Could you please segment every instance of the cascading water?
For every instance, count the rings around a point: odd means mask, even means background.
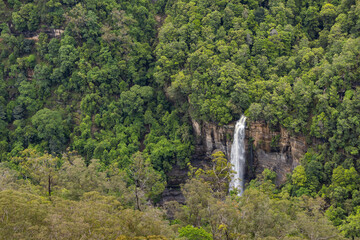
[[[238,122],[237,122],[235,127],[233,143],[231,149],[231,159],[232,169],[235,173],[231,180],[230,185],[230,190],[237,189],[239,192],[240,197],[243,193],[244,187],[245,161],[245,143],[244,145],[245,131],[246,118],[243,114]]]

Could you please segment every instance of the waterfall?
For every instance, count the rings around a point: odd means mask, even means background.
[[[245,137],[245,130],[246,118],[243,114],[238,122],[237,120],[234,133],[233,143],[231,147],[231,159],[232,169],[235,173],[231,180],[230,185],[230,190],[237,189],[239,190],[239,195],[241,196],[243,192],[244,188],[245,161],[245,145],[244,141]]]

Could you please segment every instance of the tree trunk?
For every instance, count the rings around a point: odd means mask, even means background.
[[[51,175],[48,175],[48,192],[50,198],[51,196]]]

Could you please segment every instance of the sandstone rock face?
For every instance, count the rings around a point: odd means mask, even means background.
[[[234,125],[229,125],[220,127],[215,124],[209,123],[199,123],[192,119],[193,131],[195,139],[195,152],[191,160],[191,165],[197,168],[202,166],[202,169],[205,165],[209,164],[211,160],[211,156],[215,151],[220,150],[229,158],[231,150],[231,146],[234,128]],[[181,203],[185,203],[185,199],[181,193],[180,185],[185,183],[187,178],[187,169],[181,169],[177,166],[173,166],[173,169],[167,174],[168,176],[167,187],[162,195],[162,198],[159,204],[163,204],[169,201],[176,201]]]
[[[277,174],[276,184],[282,184],[286,179],[286,174],[291,173],[294,168],[300,164],[300,160],[307,151],[306,142],[304,136],[291,136],[286,130],[282,128],[278,131],[271,131],[269,127],[263,122],[253,122],[247,124],[245,144],[247,155],[247,168],[246,179],[256,178],[266,168],[275,171]],[[218,126],[212,123],[199,123],[193,120],[192,123],[196,140],[194,161],[201,159],[205,161],[209,160],[212,153],[219,150],[224,152],[228,159],[230,158],[231,146],[233,139],[234,124],[222,126]]]
[[[223,152],[228,157],[230,156],[232,140],[234,132],[234,124],[227,125],[223,126],[218,126],[212,123],[199,123],[194,120],[192,120],[193,127],[196,141],[195,152],[195,157],[210,158],[211,154],[219,150]]]
[[[249,124],[248,128],[247,137],[248,141],[252,141],[254,147],[253,151],[254,157],[253,170],[254,170],[253,174],[258,175],[266,168],[275,171],[277,174],[277,184],[282,184],[286,179],[286,174],[291,173],[294,168],[300,164],[300,159],[303,157],[307,150],[305,137],[301,136],[292,136],[284,129],[280,127],[280,131],[270,131],[269,127],[265,123],[259,122]]]
[[[178,166],[173,166],[172,170],[168,173],[167,186],[165,190],[162,195],[162,198],[159,204],[161,205],[165,203],[166,202],[172,201],[176,201],[183,204],[185,203],[185,199],[181,191],[181,184],[184,184],[187,178],[187,169],[182,169]]]
[[[277,173],[276,185],[280,185],[285,182],[287,174],[291,173],[294,168],[300,164],[300,160],[308,150],[304,136],[291,136],[286,130],[282,128],[278,131],[271,131],[267,125],[263,122],[253,122],[247,123],[245,143],[247,167],[245,177],[249,181],[262,173],[265,167]],[[193,131],[195,139],[195,151],[191,161],[192,165],[196,167],[202,167],[210,162],[212,153],[221,150],[226,156],[230,160],[231,148],[233,138],[235,123],[218,127],[215,123],[199,122],[192,120]],[[174,166],[172,171],[168,175],[168,186],[163,195],[162,203],[173,200],[183,203],[185,199],[181,193],[180,189],[180,185],[185,183],[187,177],[187,173],[186,169],[181,169],[177,166]]]

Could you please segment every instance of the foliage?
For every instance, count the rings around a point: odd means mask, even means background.
[[[187,204],[177,214],[182,226],[201,227],[215,239],[248,239],[273,238],[294,239],[338,236],[315,208],[326,208],[326,215],[346,237],[359,238],[357,229],[360,201],[359,175],[360,171],[360,96],[359,92],[360,18],[360,1],[341,0],[321,1],[280,0],[276,1],[232,0],[207,1],[195,0],[74,1],[70,0],[34,1],[0,0],[0,134],[1,188],[17,208],[25,201],[24,209],[39,209],[23,212],[24,220],[14,233],[14,223],[21,218],[16,215],[2,226],[6,239],[41,238],[102,238],[98,222],[80,220],[66,207],[66,203],[73,204],[84,220],[91,205],[80,207],[90,192],[95,191],[103,197],[115,197],[126,208],[135,208],[142,211],[126,212],[132,222],[127,227],[138,224],[136,217],[146,218],[149,205],[157,203],[166,185],[168,176],[176,165],[183,169],[196,157],[192,120],[199,123],[210,122],[220,125],[231,123],[245,113],[250,122],[263,121],[272,129],[286,129],[291,136],[303,135],[311,147],[284,186],[278,190],[274,184],[275,174],[268,170],[250,185],[249,195],[255,202],[226,198],[231,171],[226,159],[220,152],[216,153],[210,166],[197,172],[197,176],[182,187]],[[119,223],[117,217],[107,213],[100,205],[96,205],[103,219],[110,219],[103,232],[114,238],[169,237],[174,235],[153,230],[132,235],[118,230],[119,235],[109,230]],[[276,152],[280,148],[278,135],[271,138],[271,149]],[[263,220],[248,214],[246,208],[264,216]],[[63,233],[62,229],[79,229],[78,233]],[[62,218],[58,207],[72,216]],[[48,203],[48,199],[57,199],[58,203]],[[298,207],[293,212],[287,205]],[[321,229],[330,228],[328,235]],[[325,206],[318,197],[325,198]],[[24,229],[30,229],[24,238]]]
[[[188,116],[181,111],[173,108],[162,91],[153,80],[154,58],[152,52],[156,36],[154,16],[156,12],[154,5],[147,1],[126,1],[118,2],[110,0],[100,3],[89,1],[81,1],[76,3],[72,1],[30,2],[13,2],[4,5],[10,9],[10,28],[1,27],[1,69],[0,130],[7,144],[7,148],[1,148],[1,154],[6,156],[10,152],[9,157],[28,147],[34,147],[50,153],[61,154],[68,147],[86,157],[86,165],[93,158],[99,159],[104,168],[114,164],[125,170],[130,166],[132,155],[139,151],[145,151],[149,156],[156,170],[165,173],[171,170],[173,163],[185,167],[192,152],[192,142]],[[61,35],[50,34],[54,31]]]
[[[217,150],[212,156],[212,162],[210,166],[205,166],[205,169],[200,168],[195,171],[194,175],[198,178],[204,179],[207,182],[212,186],[212,190],[220,196],[218,197],[223,197],[227,194],[229,187],[229,183],[234,172],[231,169],[231,164],[226,158],[223,152]],[[190,164],[190,174],[193,167]]]
[[[167,203],[168,211],[172,211],[176,220],[174,225],[163,219],[165,213],[142,200],[140,205],[138,199],[142,196],[141,191],[149,198],[148,194],[159,181],[159,177],[149,163],[142,163],[147,159],[140,153],[134,154],[134,164],[129,171],[138,169],[138,172],[130,172],[126,174],[115,167],[103,171],[98,161],[92,161],[88,167],[81,158],[73,152],[68,152],[61,160],[48,154],[40,154],[30,148],[20,153],[21,157],[13,158],[11,163],[0,165],[0,214],[5,217],[0,221],[1,239],[19,238],[40,239],[56,238],[63,239],[85,238],[94,239],[172,239],[177,236],[181,239],[258,239],[262,238],[287,239],[307,239],[313,237],[320,238],[343,239],[339,232],[326,218],[324,214],[325,201],[321,197],[314,198],[306,196],[292,197],[286,192],[274,192],[274,189],[269,187],[274,178],[273,173],[269,171],[263,173],[264,177],[248,187],[242,197],[228,196],[213,190],[212,184],[206,181],[206,175],[191,177],[181,189],[185,199],[185,204]],[[348,217],[340,229],[347,237],[357,236],[357,212]],[[51,173],[52,183],[51,198],[42,179],[48,179]],[[54,165],[49,164],[54,160],[60,161]],[[19,169],[19,174],[13,169]]]
[[[324,214],[325,200],[319,197],[315,198],[305,196],[299,197],[290,197],[289,194],[282,192],[275,193],[266,185],[272,180],[259,180],[246,189],[242,197],[231,196],[221,199],[217,198],[217,194],[212,191],[211,185],[204,181],[192,177],[182,188],[186,200],[184,206],[176,205],[172,207],[172,211],[175,211],[175,215],[181,227],[179,233],[182,231],[190,234],[194,234],[204,231],[195,227],[201,227],[212,234],[213,239],[302,239],[321,238],[344,239],[340,233],[331,223]],[[187,237],[191,240],[196,238]],[[263,173],[264,177],[268,173]]]
[[[198,240],[211,240],[213,239],[211,235],[212,234],[207,233],[203,228],[196,228],[192,226],[188,225],[188,226],[181,228],[177,231],[179,231],[179,236],[182,237],[186,237],[187,239]]]
[[[47,239],[51,238],[66,239],[77,239],[81,238],[94,239],[116,239],[121,236],[129,237],[150,236],[154,235],[171,237],[171,233],[167,229],[167,225],[166,221],[162,220],[159,211],[153,209],[149,210],[145,213],[129,209],[123,209],[117,200],[112,197],[105,197],[100,195],[96,192],[90,192],[77,202],[55,198],[52,202],[47,201],[38,196],[11,190],[0,192],[0,212],[5,218],[0,222],[1,233],[1,239],[17,239],[21,238],[34,239]]]
[[[133,155],[133,163],[129,166],[128,175],[129,179],[134,185],[135,191],[136,205],[138,210],[142,209],[140,205],[141,198],[154,200],[158,200],[158,198],[165,188],[166,183],[164,182],[160,173],[155,171],[150,162],[150,159],[145,159],[142,153],[138,152]]]
[[[63,149],[63,148],[66,143],[66,124],[64,124],[61,114],[59,112],[50,110],[50,109],[45,108],[38,111],[31,119],[32,124],[36,127],[38,138],[45,141],[45,144],[49,144],[47,148],[51,152],[58,152]]]

